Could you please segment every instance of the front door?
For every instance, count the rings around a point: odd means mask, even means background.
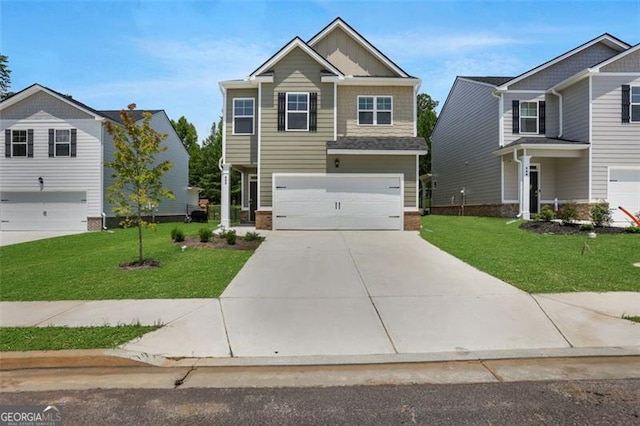
[[[257,177],[251,175],[249,185],[249,222],[255,222],[255,212],[257,209]]]
[[[539,213],[539,196],[540,192],[539,187],[539,171],[532,167],[530,171],[530,189],[529,193],[530,201],[530,208],[529,206],[530,213]]]

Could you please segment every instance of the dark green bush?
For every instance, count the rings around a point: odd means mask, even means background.
[[[244,240],[247,241],[251,241],[262,240],[262,237],[256,232],[247,232],[244,237]]]
[[[558,212],[558,217],[564,224],[571,223],[578,219],[578,212],[576,202],[569,200],[563,204],[560,208]]]
[[[199,233],[200,242],[201,242],[205,243],[210,241],[212,236],[212,232],[211,229],[205,227],[200,229],[199,228],[198,235]]]
[[[609,207],[609,203],[602,201],[592,206],[590,210],[590,215],[593,222],[595,226],[607,226],[611,224],[612,220],[611,210]]]
[[[591,223],[585,223],[580,225],[580,230],[583,231],[593,231],[594,229],[594,225]]]
[[[625,228],[625,232],[628,233],[640,234],[640,227],[636,226],[630,226]]]
[[[185,235],[183,230],[182,232],[182,229],[176,227],[171,230],[171,239],[175,242],[183,242],[185,239]]]
[[[225,231],[221,236],[226,239],[226,241],[228,245],[235,245],[236,243],[236,231],[232,229]]]
[[[540,212],[534,216],[534,219],[538,221],[549,222],[555,218],[555,214],[552,208],[548,205],[544,205],[540,210]]]

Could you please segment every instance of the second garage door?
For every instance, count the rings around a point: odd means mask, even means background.
[[[86,192],[5,192],[1,194],[0,209],[0,229],[16,231],[87,231],[87,223]]]
[[[321,230],[343,229],[364,230],[401,230],[403,226],[403,176],[395,174],[374,175],[352,174],[273,174],[273,229],[298,229]]]
[[[631,220],[617,207],[621,206],[635,215],[640,209],[640,169],[617,169],[611,168],[610,172],[608,192],[608,201],[613,212],[612,217],[615,224],[622,225],[631,225]]]

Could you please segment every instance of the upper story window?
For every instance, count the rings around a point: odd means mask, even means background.
[[[234,112],[233,119],[233,134],[236,135],[245,134],[250,135],[254,133],[254,98],[233,98],[233,108]]]
[[[538,133],[538,102],[520,102],[520,133],[531,133],[535,134]]]
[[[11,157],[27,157],[27,130],[11,130]]]
[[[305,131],[309,130],[309,93],[286,93],[286,130],[298,130]]]
[[[358,125],[392,125],[392,96],[358,96]]]
[[[630,101],[631,111],[630,118],[632,122],[640,122],[640,86],[632,86],[631,89],[631,103]]]
[[[70,129],[55,129],[55,157],[69,157],[71,152],[71,133]]]

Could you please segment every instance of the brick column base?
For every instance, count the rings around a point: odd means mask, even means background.
[[[404,231],[413,231],[420,230],[421,220],[421,213],[418,211],[405,211],[404,214]]]
[[[265,211],[255,210],[255,225],[257,230],[272,230],[272,211]]]

